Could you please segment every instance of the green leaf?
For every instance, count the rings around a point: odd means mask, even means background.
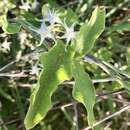
[[[126,56],[128,68],[129,71],[130,65],[130,44],[129,46],[127,46]]]
[[[130,94],[130,81],[124,80],[117,80],[118,83],[120,83],[121,87],[126,88]]]
[[[90,51],[93,47],[94,46],[94,42],[96,41],[103,31],[105,27],[105,11],[104,9],[100,9],[98,6],[93,12],[90,21],[81,26],[81,28],[78,34],[77,35],[76,42],[74,43],[76,47],[76,51],[77,51],[79,55],[84,55]]]
[[[75,23],[78,23],[78,16],[77,15],[72,9],[68,8],[67,10],[62,8],[58,10],[60,11],[59,12],[61,15],[60,16],[63,21],[65,20],[65,23],[69,26],[70,26]]]
[[[12,102],[16,101],[7,93],[0,87],[0,96],[2,96],[6,99]]]
[[[22,17],[25,19],[23,20],[27,22],[25,23],[29,23],[33,26],[36,27],[40,27],[41,23],[38,21],[37,20],[36,16],[30,12],[26,12],[26,10],[22,15]],[[30,27],[30,25],[27,26]],[[19,21],[20,21],[20,20],[19,19]],[[22,20],[21,19],[21,21],[22,21]]]
[[[54,7],[58,6],[57,1],[55,0],[44,0],[51,6],[49,7]]]
[[[75,62],[73,65],[73,69],[72,70],[75,81],[75,85],[73,89],[73,97],[78,101],[82,103],[85,107],[87,111],[88,115],[87,120],[88,118],[88,124],[92,127],[94,123],[94,116],[93,109],[95,102],[95,90],[91,80],[89,76],[84,70],[83,66],[79,62]]]
[[[4,15],[0,17],[0,23],[2,24],[2,28],[5,33],[11,34],[18,33],[20,31],[21,27],[21,25],[17,23],[9,23],[7,20],[6,15]]]
[[[44,68],[40,75],[38,83],[36,89],[32,94],[31,96],[29,109],[26,116],[25,121],[25,125],[27,129],[31,129],[32,128],[42,120],[46,115],[49,109],[52,107],[51,102],[51,97],[53,93],[57,88],[57,86],[61,83],[66,80],[69,80],[71,77],[71,63],[73,55],[73,53],[71,53],[71,49],[68,48],[66,51],[65,45],[61,42],[58,42],[49,52],[45,53],[42,54],[40,60],[41,58],[41,63],[43,64]]]
[[[130,23],[125,21],[126,22],[120,22],[115,24],[108,28],[108,34],[109,34],[116,31],[117,32],[121,33],[126,30],[127,31],[129,31],[130,29]]]

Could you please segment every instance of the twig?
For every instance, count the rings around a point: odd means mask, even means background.
[[[74,102],[70,103],[63,105],[55,107],[53,107],[50,111],[59,109],[68,107],[72,106],[77,102]]]
[[[114,81],[118,81],[117,80],[116,78],[108,77],[109,78],[97,79],[92,79],[92,81],[94,84],[97,83],[102,83]],[[66,81],[61,84],[67,85],[65,84],[70,85],[74,85],[74,81]]]
[[[12,73],[0,73],[0,77],[13,77],[11,78],[18,77],[16,78],[21,77],[27,77],[29,75],[22,73],[24,72],[19,72],[21,73],[10,74]]]
[[[27,84],[17,83],[16,82],[17,86],[24,88],[30,88],[31,90],[32,86],[31,84]]]
[[[112,15],[119,9],[123,7],[123,6],[129,2],[129,0],[125,0],[123,3],[117,4],[119,5],[111,10],[111,11],[106,14],[106,18],[108,18]]]
[[[79,3],[79,0],[74,0],[76,1],[69,2],[68,4],[61,6],[62,8],[66,7]]]
[[[66,118],[72,125],[73,126],[75,126],[75,122],[73,122],[73,120],[69,114],[67,112],[65,108],[66,107],[69,105],[63,105],[61,108],[61,109],[64,114]]]
[[[125,88],[122,88],[111,92],[109,92],[98,94],[96,95],[99,97],[107,96],[112,95],[116,95],[121,93],[126,92]]]
[[[129,104],[129,102],[122,99],[113,98],[112,100],[122,104],[127,105]]]
[[[8,128],[6,127],[6,125],[4,124],[4,121],[2,120],[2,118],[0,118],[0,126],[2,126],[3,130],[8,130]],[[1,127],[0,128],[1,128]]]
[[[74,116],[73,121],[74,119],[75,126],[75,130],[79,130],[78,119],[78,113],[77,109],[77,105],[76,102],[73,106],[75,115]]]
[[[21,120],[19,119],[15,119],[4,123],[6,125],[14,124],[15,123]]]
[[[17,61],[15,60],[13,61],[12,61],[6,65],[4,67],[0,68],[0,72],[4,70],[12,65]]]
[[[112,125],[112,121],[108,123],[104,129],[104,130],[108,130],[108,128]]]
[[[117,80],[116,78],[108,77],[109,78],[99,79],[93,79],[92,82],[95,83],[102,83],[114,81],[118,81]]]
[[[112,118],[116,116],[129,109],[130,109],[130,104],[127,105],[118,111],[114,113],[103,119],[94,124],[93,127],[97,127],[96,126],[101,124],[107,120]],[[91,128],[92,127],[88,127],[84,129],[82,130],[90,130]]]

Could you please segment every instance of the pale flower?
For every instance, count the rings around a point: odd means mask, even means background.
[[[21,0],[22,6],[21,4],[20,8],[27,11],[30,9],[31,9],[30,3],[29,2],[25,2],[22,0]]]
[[[30,74],[35,75],[35,74],[38,75],[39,73],[39,67],[38,69],[37,65],[36,65],[32,66],[32,68]]]
[[[65,22],[64,23],[65,33],[63,37],[64,38],[66,39],[67,43],[68,43],[75,38],[76,34],[75,30],[74,32],[74,27],[75,23],[73,24],[69,27],[67,26]]]
[[[49,26],[48,28],[44,22],[42,22],[40,28],[38,29],[32,29],[33,31],[40,35],[41,40],[40,41],[40,46],[42,44],[45,39],[46,38],[50,38],[54,40],[54,37],[50,29],[49,30]]]
[[[56,23],[62,23],[61,19],[59,18],[59,14],[55,11],[54,10],[52,11],[48,10],[50,11],[44,16],[43,17],[43,21],[47,21],[48,22],[52,25]]]
[[[1,48],[2,48],[7,51],[10,51],[10,46],[11,42],[8,42],[7,39],[6,39],[1,46]]]

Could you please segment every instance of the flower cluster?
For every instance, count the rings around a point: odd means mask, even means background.
[[[59,16],[58,12],[54,11],[55,10],[51,11],[49,9],[48,13],[45,14],[41,20],[38,20],[42,23],[41,24],[40,28],[31,28],[31,30],[37,33],[40,37],[40,46],[46,38],[48,38],[54,41],[56,41],[57,38],[64,39],[65,39],[67,44],[72,40],[75,38],[76,32],[75,33],[74,28],[75,24],[72,24],[69,28],[69,25],[68,27],[65,21],[65,19],[63,23],[62,20],[60,18],[60,14]],[[58,37],[57,36],[61,31],[63,35]],[[59,27],[63,29],[59,29],[59,28],[57,29],[58,31],[59,32],[55,31],[57,27],[61,26]]]

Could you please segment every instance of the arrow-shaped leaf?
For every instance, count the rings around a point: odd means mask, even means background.
[[[95,92],[91,79],[90,79],[88,74],[85,72],[83,67],[82,64],[78,63],[80,62],[75,62],[73,65],[73,75],[75,80],[75,84],[73,90],[73,96],[75,99],[83,104],[87,110],[88,118],[88,122],[90,126],[93,126],[94,120],[93,107],[95,103],[95,94],[96,96]]]
[[[93,12],[90,21],[81,26],[79,33],[77,35],[76,41],[75,43],[77,52],[81,55],[81,56],[86,54],[87,53],[93,48],[94,44],[94,43],[101,34],[103,31],[105,27],[105,11],[104,9],[100,9],[98,6]]]
[[[36,90],[33,92],[31,96],[29,109],[26,116],[25,121],[25,125],[27,129],[31,129],[32,128],[42,120],[46,115],[48,111],[52,106],[51,105],[51,97],[53,93],[56,89],[59,84],[65,80],[69,80],[71,77],[71,69],[72,55],[71,50],[68,49],[67,52],[65,46],[62,42],[58,42],[48,53],[43,53],[41,56],[41,61],[44,67],[43,71],[41,73]]]

